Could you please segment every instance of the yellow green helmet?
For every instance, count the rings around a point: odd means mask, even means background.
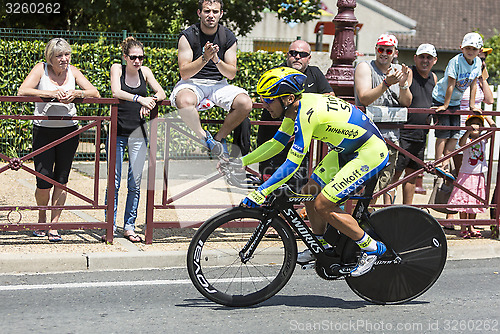
[[[291,94],[301,94],[304,90],[304,84],[307,78],[306,75],[299,71],[289,67],[278,67],[267,71],[262,75],[257,84],[257,93],[264,98],[274,98]]]

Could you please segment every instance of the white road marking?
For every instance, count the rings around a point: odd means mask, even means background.
[[[165,285],[188,284],[192,284],[191,280],[185,279],[179,280],[164,280],[142,281],[100,282],[65,283],[55,284],[25,285],[12,285],[0,286],[0,291],[15,291],[24,290],[61,289],[84,288],[114,287],[131,286]],[[262,281],[266,279],[274,279],[271,277],[265,277],[253,278],[250,277],[239,280],[232,278],[218,280],[219,283],[230,282],[253,282]]]

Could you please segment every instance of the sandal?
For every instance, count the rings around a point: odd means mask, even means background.
[[[48,238],[49,242],[58,242],[62,241],[62,238],[60,234],[58,233],[54,234],[52,233],[48,233]]]
[[[460,236],[465,239],[470,239],[471,237],[471,235],[469,231],[461,231]]]
[[[453,181],[457,180],[456,179],[454,175],[447,171],[439,167],[435,167],[436,172],[440,173],[437,175],[440,176],[451,179]]]
[[[475,231],[471,231],[470,234],[471,237],[480,238],[482,238],[481,232],[476,230]]]
[[[128,240],[133,243],[138,243],[143,242],[142,237],[136,234],[131,234],[129,235],[124,235],[124,238]]]
[[[45,230],[36,230],[32,232],[33,236],[38,237],[45,237],[47,235]]]

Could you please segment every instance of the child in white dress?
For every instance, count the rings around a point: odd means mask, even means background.
[[[456,182],[465,188],[477,195],[484,200],[486,193],[485,188],[485,173],[487,170],[487,162],[485,156],[485,152],[486,140],[482,140],[464,150],[463,159]],[[459,145],[463,146],[478,138],[481,133],[478,128],[484,127],[484,117],[481,115],[469,115],[466,121],[466,126],[472,126],[473,130],[467,130],[465,134],[460,138]],[[455,205],[483,205],[480,201],[457,187],[455,187],[452,192],[449,199],[448,204]],[[477,214],[485,212],[486,208],[453,208],[460,213],[460,219],[475,219]],[[474,229],[472,225],[462,225],[461,230],[461,236],[465,238],[477,237],[481,237],[481,233]]]

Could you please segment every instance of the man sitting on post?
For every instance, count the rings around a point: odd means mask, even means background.
[[[286,62],[279,66],[293,68],[305,74],[307,77],[304,87],[306,93],[323,93],[335,96],[333,90],[324,75],[318,67],[309,65],[311,58],[311,48],[308,42],[301,40],[295,40],[289,45],[289,49],[286,55]],[[259,164],[259,170],[263,177],[264,181],[268,179],[285,161],[292,144],[291,142],[286,145],[285,149],[270,159],[263,161]],[[308,160],[309,154],[304,159],[301,166],[298,171],[288,183],[294,191],[299,191],[303,185],[307,182],[307,172]],[[258,130],[257,143],[259,145],[271,139],[279,128],[279,125],[261,125]],[[263,108],[260,121],[270,121],[275,120],[271,116],[268,110]]]
[[[200,22],[191,26],[180,33],[178,45],[178,60],[181,79],[174,88],[170,97],[172,105],[177,108],[182,119],[188,126],[203,142],[213,155],[220,157],[227,156],[227,148],[225,144],[225,137],[247,117],[252,107],[252,102],[246,90],[227,83],[227,79],[233,79],[237,71],[236,62],[237,41],[234,34],[227,28],[218,23],[223,14],[223,0],[198,0],[199,8],[197,12],[200,18]],[[202,128],[198,111],[203,109],[207,109],[215,105],[220,107],[229,112],[217,134],[212,137],[211,133]]]

